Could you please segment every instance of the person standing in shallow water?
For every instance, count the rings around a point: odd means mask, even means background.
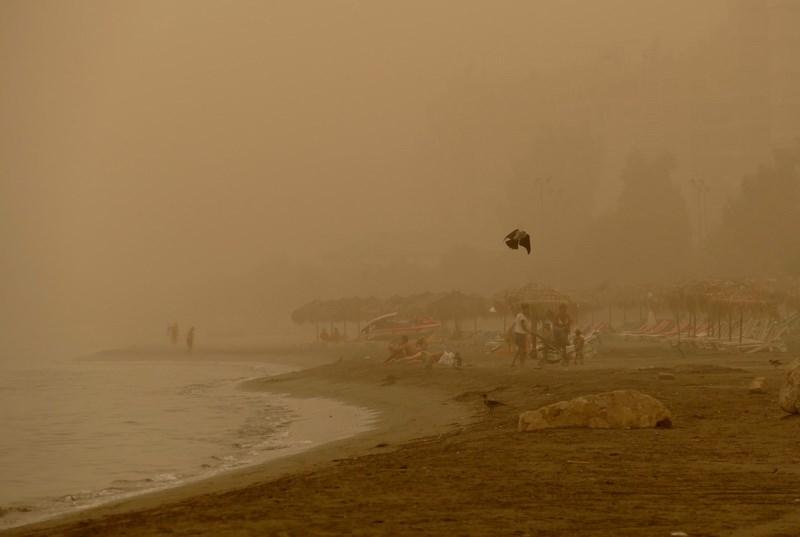
[[[193,349],[194,339],[194,334],[195,328],[191,327],[187,333],[186,341],[187,347],[187,352],[191,353]]]

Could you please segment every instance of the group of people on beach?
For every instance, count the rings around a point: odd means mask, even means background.
[[[337,342],[344,341],[337,327],[333,327],[330,333],[326,328],[323,328],[319,335],[319,339],[324,342]]]
[[[520,307],[509,330],[509,335],[516,350],[511,366],[524,366],[526,358],[530,357],[540,365],[549,360],[550,352],[560,355],[562,365],[569,365],[570,357],[567,351],[572,321],[565,304],[561,304],[555,314],[551,311],[547,312],[544,319],[540,323],[540,330],[530,319],[530,313],[525,306]],[[583,364],[585,340],[580,330],[576,328],[572,341],[574,348],[574,364]],[[541,343],[542,356],[539,356],[539,343]]]
[[[180,330],[177,321],[175,321],[167,325],[167,335],[172,345],[177,345],[180,337]],[[185,342],[186,342],[187,352],[191,353],[194,345],[194,339],[195,329],[192,325],[187,332]]]
[[[407,335],[403,335],[398,343],[393,343],[389,345],[389,355],[383,363],[388,365],[393,362],[415,362],[420,363],[429,368],[435,364],[440,362],[444,356],[450,357],[450,354],[445,351],[431,352],[428,349],[428,341],[426,337],[419,337],[413,344]],[[453,353],[451,366],[458,368],[462,365],[461,357],[459,353]]]
[[[584,363],[584,351],[585,339],[580,329],[575,329],[572,337],[573,353],[568,352],[572,325],[572,321],[565,304],[561,304],[556,314],[549,310],[541,321],[532,321],[529,308],[523,305],[517,311],[512,324],[507,333],[507,340],[516,348],[511,367],[524,367],[527,358],[532,358],[540,367],[546,362],[557,361],[567,367],[570,363],[570,356],[574,356],[572,363],[576,365]],[[428,367],[440,361],[449,354],[445,351],[429,352],[427,337],[420,337],[412,342],[408,335],[402,335],[399,341],[388,346],[389,355],[383,363],[420,363]],[[454,367],[461,367],[460,354],[454,353]],[[550,358],[551,354],[557,356],[555,361]]]

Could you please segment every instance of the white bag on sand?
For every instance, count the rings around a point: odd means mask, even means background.
[[[438,364],[453,367],[455,364],[455,354],[451,352],[444,352],[437,362]]]
[[[766,377],[755,377],[751,382],[748,388],[748,392],[755,394],[762,394],[767,392],[765,387],[766,381]]]
[[[672,418],[670,412],[662,403],[653,397],[634,390],[619,390],[580,397],[571,400],[558,402],[535,410],[522,413],[518,421],[518,432],[553,428],[580,428],[622,429],[639,428],[672,427]]]

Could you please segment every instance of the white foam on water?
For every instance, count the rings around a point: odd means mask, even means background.
[[[297,399],[282,395],[242,391],[237,387],[243,380],[290,371],[288,367],[247,363],[163,362],[62,362],[47,366],[4,368],[0,375],[0,421],[5,427],[0,446],[0,528],[12,527],[162,489],[169,488],[302,451],[329,441],[345,438],[369,429],[378,415],[370,410],[323,398]]]

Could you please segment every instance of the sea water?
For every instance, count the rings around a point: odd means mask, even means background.
[[[250,362],[171,360],[167,358],[157,360],[113,361],[40,360],[33,362],[6,359],[0,363],[0,528],[13,526],[132,495],[176,485],[304,449],[322,442],[346,437],[368,428],[374,416],[368,410],[329,400],[296,399],[276,394],[243,391],[237,388],[243,380],[288,372],[288,366]],[[303,433],[294,435],[292,424],[311,420],[298,429]],[[326,420],[335,416],[336,427],[326,427]],[[323,430],[324,434],[309,435],[308,430]]]

